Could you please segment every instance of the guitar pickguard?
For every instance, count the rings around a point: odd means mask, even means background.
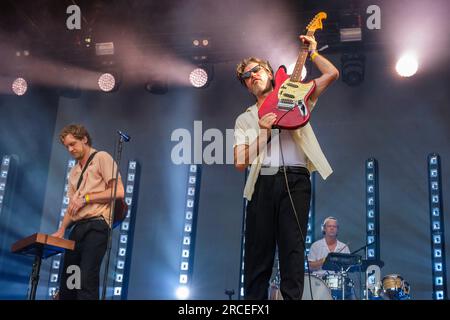
[[[277,108],[284,111],[288,111],[296,107],[298,107],[301,115],[304,117],[308,114],[308,110],[305,104],[304,99],[308,94],[313,86],[314,86],[314,82],[304,83],[298,82],[294,82],[288,79],[280,86],[278,93],[278,103]]]

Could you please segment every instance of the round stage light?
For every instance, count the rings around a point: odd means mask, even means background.
[[[208,74],[206,70],[202,68],[196,68],[190,73],[189,78],[190,82],[193,86],[197,88],[201,88],[206,86],[208,82]]]
[[[418,62],[417,57],[415,54],[411,53],[406,53],[399,59],[396,65],[396,70],[399,75],[403,77],[410,77],[414,75],[418,70]]]
[[[110,73],[105,73],[101,75],[98,80],[98,84],[99,88],[103,91],[108,92],[112,91],[115,87],[116,83],[116,80],[114,76]]]
[[[27,90],[27,82],[25,79],[21,78],[17,78],[13,81],[12,85],[12,89],[15,94],[21,96],[25,94]]]

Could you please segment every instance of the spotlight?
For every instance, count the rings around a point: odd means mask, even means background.
[[[113,74],[109,73],[105,73],[101,74],[98,80],[98,85],[101,90],[105,92],[109,92],[113,91],[116,87],[117,81]]]
[[[192,57],[191,57],[195,64],[203,64],[207,63],[207,59],[208,60],[211,47],[211,42],[210,38],[203,36],[199,36],[192,40]]]
[[[339,24],[340,30],[340,42],[358,42],[362,41],[362,27],[361,29],[362,21],[360,14],[357,12],[351,11],[347,11],[349,12],[344,12],[340,14]]]
[[[341,62],[342,76],[343,82],[350,86],[357,86],[361,84],[364,79],[365,67],[365,58],[364,54],[358,53],[344,53],[341,58]]]
[[[15,53],[16,57],[26,57],[30,56],[30,51],[28,50],[17,50]]]
[[[414,75],[417,72],[418,68],[418,62],[417,57],[415,54],[411,53],[405,53],[398,61],[396,65],[396,70],[398,74],[402,77],[410,77]]]
[[[195,55],[197,56],[193,56],[192,59],[195,60],[193,61],[197,63],[204,62],[208,59],[208,56],[206,55]]]
[[[90,48],[92,43],[92,37],[89,35],[88,35],[84,37],[84,44],[86,48]]]
[[[114,43],[112,42],[105,42],[103,43],[96,43],[95,46],[95,51],[97,56],[110,55],[114,55]]]
[[[186,300],[189,296],[190,292],[188,287],[184,286],[179,286],[176,291],[176,295],[177,299],[182,300]]]
[[[27,90],[28,87],[27,82],[24,78],[19,77],[14,80],[12,84],[12,90],[16,95],[21,96],[25,94]]]
[[[199,66],[190,72],[189,79],[189,80],[192,85],[193,86],[197,88],[204,88],[208,86],[212,79],[213,73],[212,67],[210,68],[209,68],[205,66]]]
[[[198,48],[205,48],[209,46],[210,44],[210,39],[206,37],[198,37],[194,39],[193,38],[192,43],[193,47]]]
[[[202,68],[197,68],[190,72],[189,79],[190,81],[193,86],[198,88],[202,87],[207,83],[208,79],[208,75],[206,71]]]

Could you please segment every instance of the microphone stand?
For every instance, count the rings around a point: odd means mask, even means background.
[[[365,249],[366,261],[368,256],[367,254],[367,250],[372,243],[369,243],[364,246],[352,252],[351,254],[354,254],[364,249]],[[369,300],[369,296],[367,288],[367,276],[365,272],[364,273],[364,277],[365,281],[364,284],[364,288],[365,296],[366,300]],[[360,273],[359,279],[361,280],[361,276],[362,270],[360,265],[359,269],[359,273]],[[361,293],[362,288],[360,288],[359,296],[361,297],[362,295],[362,291]]]
[[[367,258],[367,249],[370,244],[367,244],[362,247],[352,252],[351,253],[351,254],[355,254],[360,251],[364,249],[366,249],[366,260]]]
[[[232,297],[235,293],[234,289],[227,289],[226,288],[225,293],[229,298],[229,300],[232,300]]]
[[[364,249],[365,251],[365,259],[367,262],[368,258],[368,246],[371,244],[367,244],[352,252],[351,254],[355,254],[360,251]],[[365,281],[364,288],[365,298],[367,301],[369,297],[368,295],[367,280],[367,276],[366,272],[364,272],[365,276],[364,277]],[[362,272],[361,266],[360,265],[360,275]],[[360,296],[362,296],[361,291],[360,292]],[[361,275],[360,278],[361,280]],[[360,290],[362,289],[361,287]]]
[[[115,177],[115,181],[113,194],[112,199],[112,205],[111,203],[109,218],[110,218],[111,226],[108,230],[107,253],[107,258],[105,264],[103,284],[102,291],[101,300],[106,300],[106,292],[108,277],[111,250],[112,236],[112,229],[114,221],[114,216],[115,204],[117,196],[117,188],[118,184],[119,172],[121,157],[122,150],[124,141],[129,141],[126,136],[124,136],[119,130],[119,137],[117,153],[117,168]],[[114,171],[114,162],[113,163],[113,173]]]

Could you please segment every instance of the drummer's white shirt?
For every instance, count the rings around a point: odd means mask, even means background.
[[[322,238],[311,245],[310,251],[308,255],[308,261],[316,261],[324,258],[331,252],[326,242],[325,238]],[[346,253],[351,253],[347,245],[337,240],[337,244],[333,252]],[[329,272],[320,268],[320,269],[312,272],[320,277]]]

